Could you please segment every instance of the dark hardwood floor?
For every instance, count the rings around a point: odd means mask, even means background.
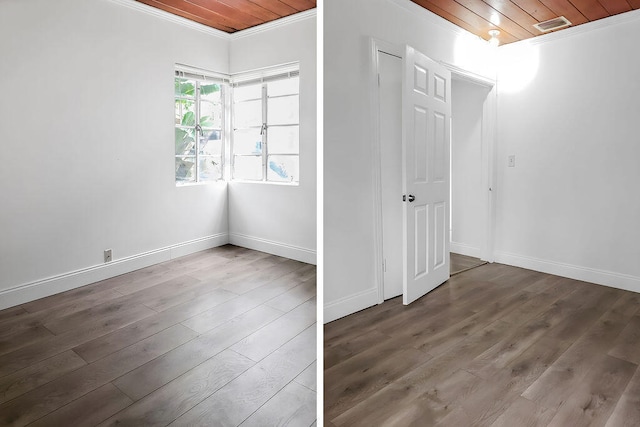
[[[468,256],[455,253],[450,253],[450,274],[453,275],[458,274],[464,271],[486,264],[486,262],[478,258]]]
[[[324,414],[326,426],[604,426],[640,426],[640,294],[620,290],[498,264],[486,264],[451,277],[448,282],[411,305],[403,306],[400,297],[324,325]]]
[[[192,425],[217,426],[316,425],[316,266],[228,245],[167,262],[19,306],[0,311],[0,426],[100,426],[116,425],[139,426]]]

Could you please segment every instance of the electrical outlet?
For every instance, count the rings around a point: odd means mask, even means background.
[[[104,262],[111,262],[112,260],[112,251],[111,249],[107,249],[105,250],[104,251]]]
[[[508,157],[508,167],[515,167],[515,155],[511,155],[509,156]]]

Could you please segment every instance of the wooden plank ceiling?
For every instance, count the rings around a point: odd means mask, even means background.
[[[499,40],[501,45],[531,38],[543,34],[532,25],[561,16],[566,18],[575,26],[625,12],[640,8],[640,0],[454,0],[410,0],[451,22],[486,40],[490,38],[488,31],[494,29],[500,30]]]
[[[230,33],[249,28],[287,16],[311,9],[316,8],[316,0],[137,0],[137,1],[222,31]]]
[[[640,0],[410,0],[426,9],[486,40],[489,38],[488,30],[496,29],[500,31],[499,39],[501,45],[531,38],[543,34],[532,25],[561,16],[565,17],[575,26],[625,12],[640,8]],[[222,31],[231,33],[268,22],[316,7],[316,0],[136,0],[143,3]]]

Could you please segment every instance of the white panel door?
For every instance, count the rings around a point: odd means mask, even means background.
[[[449,200],[450,194],[449,161],[451,98],[451,76],[449,70],[407,45],[404,61],[403,95],[403,192],[405,199],[403,206],[403,258],[404,266],[403,289],[403,304],[409,304],[449,279]]]

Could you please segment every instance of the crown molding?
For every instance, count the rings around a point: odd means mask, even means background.
[[[316,8],[291,15],[272,21],[253,27],[230,34],[228,34],[230,40],[235,40],[264,32],[296,22],[314,18],[317,16],[317,8]]]
[[[640,21],[640,9],[638,9],[615,15],[572,27],[570,27],[554,32],[497,47],[501,50],[507,50],[511,47],[515,48],[524,45],[535,45],[542,44],[576,36],[616,25],[633,22]]]
[[[134,0],[107,0],[109,1],[129,8],[135,10],[175,23],[184,27],[190,28],[221,39],[228,40],[230,35],[227,33],[190,20],[153,7]]]

